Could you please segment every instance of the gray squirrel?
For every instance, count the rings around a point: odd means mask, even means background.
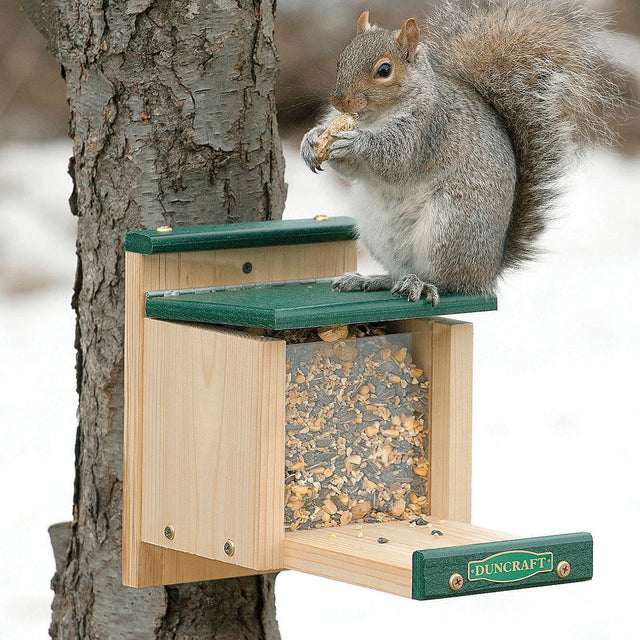
[[[615,85],[606,75],[611,66],[605,46],[607,32],[603,19],[573,0],[486,0],[471,2],[444,2],[427,21],[424,38],[414,17],[407,19],[399,30],[389,30],[370,24],[368,11],[359,16],[357,34],[340,55],[331,112],[302,138],[301,157],[314,172],[321,169],[317,151],[320,136],[340,112],[355,116],[354,128],[333,134],[327,161],[330,167],[353,184],[354,213],[361,242],[387,270],[389,275],[367,276],[348,272],[333,281],[339,291],[388,289],[415,302],[423,296],[434,306],[440,293],[491,293],[505,270],[536,256],[536,238],[544,230],[550,208],[560,191],[558,183],[574,153],[593,141],[606,141],[610,134],[603,114],[619,100]]]

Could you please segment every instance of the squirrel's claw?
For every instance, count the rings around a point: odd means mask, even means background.
[[[316,127],[307,132],[303,138],[300,149],[300,155],[305,163],[313,173],[316,173],[323,170],[319,163],[315,149],[318,143],[318,138],[321,131],[321,127]]]
[[[391,294],[406,296],[408,301],[417,302],[424,294],[427,301],[434,307],[439,303],[439,296],[437,288],[432,284],[424,281],[414,274],[408,274],[397,281],[391,290]]]
[[[358,137],[362,132],[358,129],[353,129],[351,130],[346,130],[332,135],[333,138],[337,140],[352,140]]]

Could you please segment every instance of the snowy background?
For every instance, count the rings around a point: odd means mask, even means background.
[[[282,573],[277,580],[278,617],[283,640],[399,637],[525,639],[629,639],[639,637],[638,590],[633,552],[640,529],[640,512],[637,431],[639,427],[640,287],[640,161],[599,151],[576,169],[556,220],[543,242],[547,252],[541,260],[505,281],[499,295],[500,311],[469,316],[475,327],[473,497],[473,524],[527,536],[589,530],[595,538],[595,576],[592,582],[420,603],[291,571]],[[33,146],[15,144],[0,148],[0,482],[4,540],[0,547],[0,639],[37,640],[47,638],[54,564],[47,533],[49,524],[71,520],[75,427],[74,320],[70,304],[75,265],[74,222],[66,203],[72,186],[65,170],[72,146],[67,141]],[[349,214],[341,184],[328,173],[315,176],[300,166],[295,149],[287,147],[288,217]],[[363,268],[373,268],[363,256]]]

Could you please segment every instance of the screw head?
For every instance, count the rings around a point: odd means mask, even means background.
[[[559,578],[565,578],[569,576],[571,569],[569,562],[565,561],[560,561],[556,568],[556,572]]]
[[[172,540],[174,539],[175,535],[175,531],[174,527],[170,524],[169,524],[165,526],[164,531],[164,535],[167,539]]]
[[[156,228],[156,231],[160,233],[167,233],[172,232],[172,227],[170,226],[164,225]]]
[[[246,274],[247,274],[251,273],[253,266],[251,262],[247,261],[242,266],[242,271]]]
[[[235,546],[234,542],[230,539],[229,539],[225,541],[224,546],[224,550],[225,554],[229,556],[233,556],[235,552]]]
[[[329,220],[329,216],[323,214],[319,214],[315,216],[314,215],[314,220],[319,221],[327,221]]]
[[[455,573],[450,576],[449,583],[450,588],[455,591],[459,591],[462,587],[464,583],[464,579],[463,579],[462,575],[458,574],[459,573]]]

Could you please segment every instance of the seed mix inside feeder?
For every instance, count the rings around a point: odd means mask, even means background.
[[[295,334],[288,331],[285,428],[286,432],[285,527],[291,530],[326,527],[357,522],[379,522],[414,519],[428,513],[428,384],[423,371],[412,360],[410,334],[385,335],[385,325],[360,325],[343,328],[349,339],[330,342],[309,342],[309,330]]]

